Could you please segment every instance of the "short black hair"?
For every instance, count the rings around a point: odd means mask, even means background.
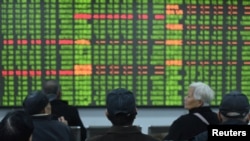
[[[32,118],[29,114],[22,110],[14,110],[7,113],[0,123],[0,140],[3,141],[29,141],[29,139],[33,132],[34,128],[33,121],[32,123]]]
[[[48,105],[49,101],[48,97],[40,90],[35,90],[37,91],[32,91],[31,93],[27,95],[23,102],[23,106],[24,110],[25,111],[31,115],[38,114],[42,113],[47,105]]]

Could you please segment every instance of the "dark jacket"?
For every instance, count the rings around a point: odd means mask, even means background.
[[[73,137],[70,130],[68,126],[58,121],[54,120],[52,120],[50,115],[41,115],[37,116],[32,116],[34,125],[34,130],[32,136],[32,141],[73,141]]]
[[[176,140],[174,141],[181,140],[187,140],[200,133],[207,130],[207,124],[206,124],[200,119],[196,116],[193,114],[197,112],[201,114],[209,123],[210,124],[219,124],[219,121],[216,113],[212,111],[210,107],[198,107],[200,108],[196,108],[189,110],[189,113],[181,116],[174,121],[170,127],[169,131],[167,135],[164,139],[165,140]]]
[[[65,101],[56,99],[56,100],[51,101],[52,113],[55,119],[61,116],[65,116],[63,117],[68,121],[68,125],[71,126],[80,126],[81,128],[81,141],[85,141],[86,137],[86,129],[83,124],[82,122],[77,108],[73,106],[67,105],[69,104]]]
[[[191,139],[189,140],[192,141],[208,141],[208,131],[205,131],[195,136]],[[230,119],[222,123],[220,124],[222,125],[247,125],[247,122],[244,122],[240,120],[234,119]]]
[[[154,137],[142,133],[138,128],[139,127],[133,126],[129,126],[125,127],[121,126],[113,126],[103,135],[101,135],[95,136],[91,138],[87,138],[87,140],[85,141],[158,141],[157,139],[153,138]]]

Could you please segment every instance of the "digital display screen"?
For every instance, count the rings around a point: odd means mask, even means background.
[[[28,93],[35,90],[40,90],[43,82],[48,79],[55,79],[61,84],[62,94],[62,99],[68,100],[69,104],[81,107],[100,107],[105,106],[106,94],[113,89],[121,87],[126,88],[134,92],[138,106],[145,107],[183,107],[183,100],[187,92],[189,84],[196,81],[201,81],[211,86],[216,94],[212,105],[218,106],[223,94],[233,90],[239,90],[246,94],[250,97],[250,0],[239,1],[235,0],[105,0],[0,0],[0,107],[22,106],[22,102]]]

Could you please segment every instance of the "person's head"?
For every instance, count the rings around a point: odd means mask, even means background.
[[[28,95],[26,97],[24,101],[23,102],[23,107],[25,111],[31,115],[40,114],[51,114],[51,106],[49,100],[45,94],[41,91],[34,91],[32,92]]]
[[[107,94],[106,102],[107,110],[106,114],[108,118],[112,123],[113,125],[118,126],[123,126],[132,125],[135,118],[137,114],[136,104],[134,96],[134,94],[130,91],[126,89],[122,88],[118,88],[113,90]]]
[[[189,110],[195,108],[206,106],[209,106],[214,97],[214,91],[206,84],[202,82],[194,82],[190,84],[189,87],[187,96],[185,98],[184,104],[184,108],[188,109]]]
[[[60,99],[61,97],[61,91],[59,83],[55,80],[47,80],[43,85],[43,91],[46,95],[47,93],[47,95],[50,100],[51,101],[55,99]]]
[[[34,128],[34,127],[31,116],[25,112],[20,110],[15,110],[17,111],[11,111],[6,114],[0,123],[0,140],[3,141],[31,141],[32,139],[32,135]]]
[[[231,91],[231,92],[223,96],[221,103],[220,103],[218,116],[221,121],[223,122],[229,119],[236,119],[244,121],[245,121],[247,124],[250,118],[249,111],[250,108],[249,101],[246,95],[238,91]]]

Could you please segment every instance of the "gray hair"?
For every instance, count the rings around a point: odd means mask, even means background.
[[[188,86],[194,88],[194,90],[193,95],[195,99],[203,101],[204,105],[203,103],[203,106],[209,106],[211,102],[214,98],[214,94],[215,94],[213,90],[206,84],[202,82],[194,82],[192,83]]]

